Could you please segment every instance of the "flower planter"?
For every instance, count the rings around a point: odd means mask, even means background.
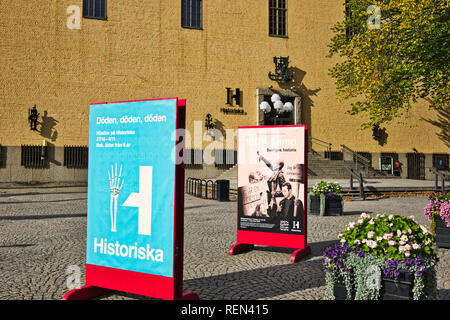
[[[414,277],[413,273],[406,271],[400,271],[399,276],[395,279],[391,279],[387,277],[383,276],[381,280],[381,287],[380,298],[383,300],[413,300],[413,293],[412,293]]]
[[[362,213],[358,222],[351,222],[338,234],[339,242],[326,248],[323,253],[323,259],[322,263],[325,267],[326,287],[324,299],[329,300],[344,300],[433,300],[437,298],[436,264],[439,260],[433,250],[433,244],[436,238],[425,227],[416,223],[414,217],[392,216],[379,215],[372,217],[366,213]]]
[[[348,300],[348,294],[346,286],[343,280],[339,280],[335,282],[333,288],[333,293],[336,301],[337,300]],[[352,291],[351,289],[350,296],[350,300],[353,300],[355,295],[354,287]]]
[[[325,211],[324,215],[343,215],[342,200],[340,199],[332,198],[334,199],[326,199],[325,202]]]
[[[436,247],[450,248],[450,227],[447,227],[441,217],[437,214],[435,216],[434,214],[435,226]]]
[[[338,215],[342,215],[343,213],[342,200],[337,198],[329,198],[325,197],[325,206],[323,215],[327,216]],[[309,212],[314,215],[320,215],[321,211],[321,196],[319,195],[310,195],[310,205]]]
[[[310,195],[310,208],[309,210],[311,214],[316,215],[320,215],[320,195]]]

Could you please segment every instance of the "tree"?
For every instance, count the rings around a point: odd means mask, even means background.
[[[369,117],[367,121],[361,124],[362,128],[372,128],[407,115],[412,105],[421,97],[430,102],[429,109],[446,110],[450,105],[449,78],[450,44],[450,9],[449,0],[347,0],[345,20],[334,25],[333,30],[335,34],[331,40],[328,57],[339,56],[343,59],[329,70],[330,75],[335,78],[338,95],[342,100],[351,99],[355,101],[348,112],[353,115],[362,113]],[[377,25],[379,17],[382,24]]]

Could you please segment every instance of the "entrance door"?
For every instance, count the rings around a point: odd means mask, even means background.
[[[407,156],[408,175],[408,179],[412,179],[425,180],[425,155],[420,153],[408,153]]]
[[[266,96],[265,94],[264,99],[264,101],[267,101],[271,106],[271,110],[269,113],[265,113],[264,116],[264,120],[263,124],[268,126],[273,125],[291,125],[295,124],[294,117],[294,110],[288,113],[286,113],[278,114],[274,107],[273,108],[273,103],[271,101],[271,96]],[[295,106],[295,98],[293,97],[289,97],[281,96],[281,100],[283,103],[290,102]]]

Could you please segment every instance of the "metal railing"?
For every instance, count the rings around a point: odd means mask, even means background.
[[[350,189],[352,190],[354,189],[353,184],[353,178],[357,178],[355,179],[358,180],[359,184],[359,190],[360,196],[364,201],[366,197],[364,190],[364,180],[361,173],[358,173],[356,172],[352,169],[348,167],[346,167],[346,170],[349,172],[350,176]]]
[[[328,142],[315,138],[311,136],[310,139],[310,150],[312,153],[313,149],[313,143],[325,148],[324,158],[330,158],[331,156],[331,152],[332,144]]]
[[[437,190],[439,189],[438,182],[438,177],[440,177],[442,182],[441,188],[442,192],[445,192],[445,180],[446,176],[436,168],[434,167],[433,167],[428,170],[431,172],[435,175],[435,189]]]
[[[216,181],[210,180],[206,180],[197,178],[193,178],[189,177],[186,181],[185,186],[185,192],[194,196],[207,199],[217,199],[217,185]],[[211,197],[207,196],[211,194]]]
[[[342,151],[342,152],[346,152],[345,151],[352,153],[355,164],[355,169],[357,172],[358,168],[358,163],[362,164],[364,168],[366,176],[368,176],[369,171],[369,167],[371,167],[371,161],[358,153],[349,148],[343,144],[341,145]]]

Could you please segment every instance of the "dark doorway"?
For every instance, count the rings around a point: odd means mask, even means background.
[[[407,156],[408,175],[408,179],[426,180],[425,179],[425,154],[419,153],[408,153]]]

